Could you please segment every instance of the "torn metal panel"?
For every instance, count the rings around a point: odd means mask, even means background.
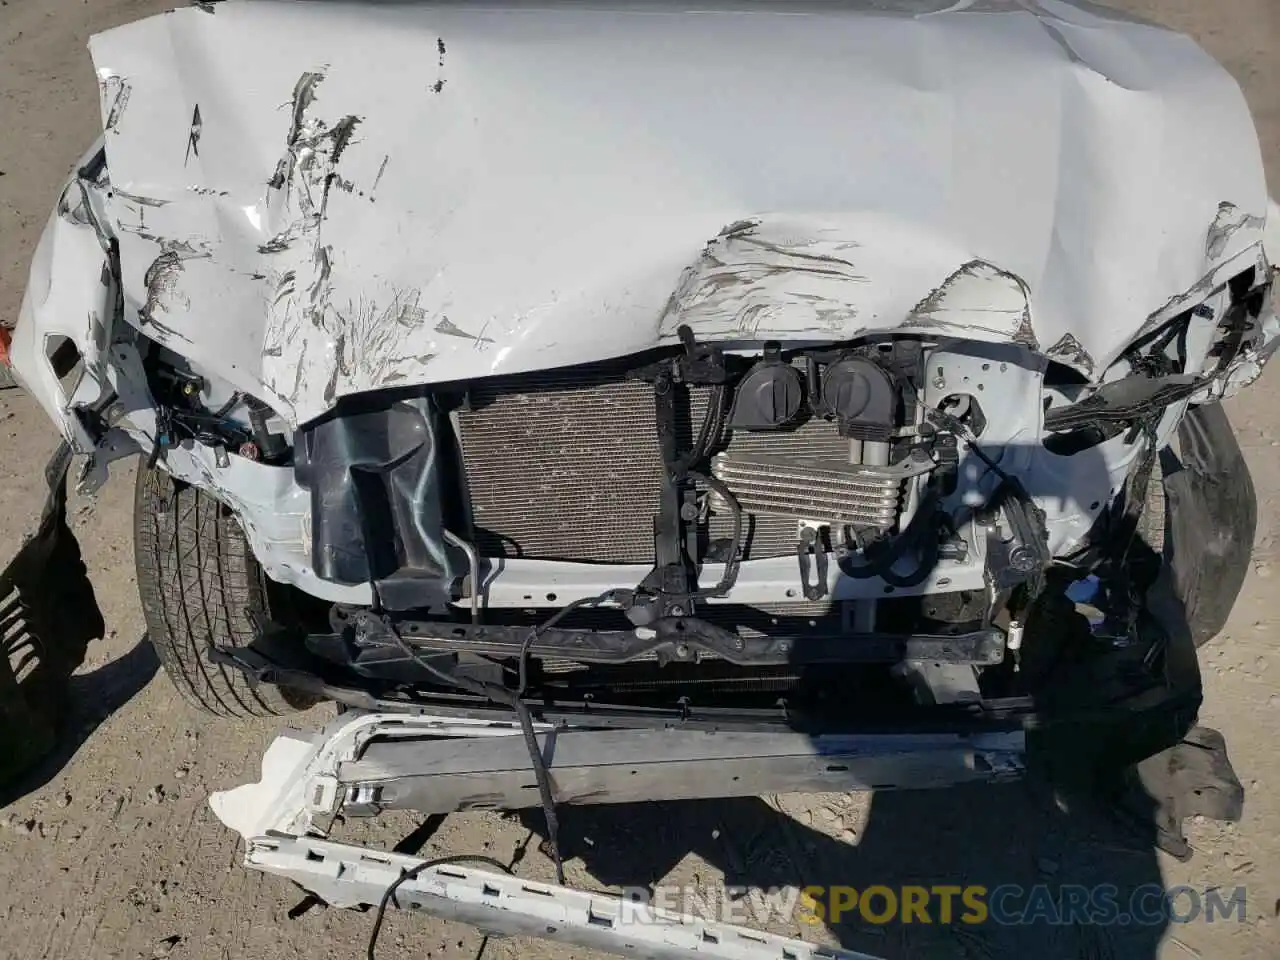
[[[1076,337],[1068,333],[1061,338],[1046,350],[1046,356],[1065,364],[1088,375],[1094,373],[1094,364],[1092,358]]]
[[[348,393],[595,361],[667,343],[681,321],[703,340],[840,340],[875,331],[916,331],[1058,348],[1054,359],[1098,377],[1149,319],[1259,244],[1267,201],[1256,134],[1235,81],[1186,37],[1067,3],[786,4],[786,15],[712,5],[694,16],[660,0],[636,8],[587,10],[566,4],[531,12],[427,3],[390,5],[219,3],[216,14],[186,8],[94,37],[113,183],[160,206],[114,201],[130,323],[165,313],[157,336],[241,388],[265,397],[293,423],[315,418]],[[170,241],[210,250],[154,291],[146,276]],[[1212,152],[1178,148],[1210,141]]]
[[[1266,216],[1251,214],[1228,202],[1224,202],[1219,205],[1218,212],[1209,228],[1206,240],[1206,258],[1211,262],[1219,262],[1226,259],[1225,255],[1233,245],[1233,238],[1243,233],[1244,237],[1238,244],[1239,249],[1246,249],[1252,244],[1258,242],[1257,232],[1265,226]]]
[[[88,454],[95,446],[71,408],[74,395],[96,399],[106,385],[105,350],[112,314],[111,285],[98,282],[106,269],[106,256],[91,224],[77,220],[72,210],[52,214],[32,258],[30,278],[12,335],[9,353],[16,376],[57,427],[74,451]],[[49,357],[51,338],[65,338],[76,346],[86,373],[72,390],[60,379]],[[74,183],[68,189],[76,196]]]

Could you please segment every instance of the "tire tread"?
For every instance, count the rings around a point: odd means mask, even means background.
[[[138,589],[148,633],[161,663],[182,698],[203,712],[224,717],[260,717],[290,714],[310,704],[274,686],[255,683],[236,669],[210,661],[209,646],[246,647],[256,635],[253,614],[267,615],[268,605],[266,581],[237,522],[212,495],[196,487],[174,482],[164,471],[139,465],[135,495],[134,528]]]

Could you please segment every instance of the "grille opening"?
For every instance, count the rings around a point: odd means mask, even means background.
[[[484,557],[647,565],[653,562],[654,522],[662,480],[653,388],[645,381],[627,380],[616,369],[574,368],[481,381],[471,386],[469,407],[455,411],[454,419],[477,547]],[[711,452],[733,457],[803,458],[848,463],[849,444],[832,421],[802,417],[794,426],[768,432],[726,431],[721,444]],[[799,537],[797,516],[748,512],[745,529],[745,560],[794,554]],[[677,391],[677,436],[681,449],[689,448],[707,410],[711,388],[691,385]],[[715,510],[714,501],[698,527],[699,551],[714,561],[717,542],[731,538],[732,518],[726,509]],[[884,521],[885,493],[865,503],[868,520]],[[901,489],[891,490],[890,514]],[[710,492],[699,488],[700,503]]]

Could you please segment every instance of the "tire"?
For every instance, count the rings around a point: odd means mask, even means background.
[[[268,583],[233,513],[209,493],[171,479],[167,473],[138,464],[134,513],[135,557],[139,594],[148,633],[162,666],[183,699],[205,713],[226,717],[256,717],[288,714],[314,705],[315,699],[295,691],[252,682],[234,667],[212,663],[208,655],[211,645],[234,648],[248,645],[255,636],[254,616],[270,617]]]
[[[1147,487],[1145,504],[1139,519],[1138,534],[1157,556],[1165,557],[1166,532],[1168,520],[1162,468],[1159,455],[1153,464]]]

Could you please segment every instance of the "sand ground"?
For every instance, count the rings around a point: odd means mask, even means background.
[[[1064,811],[1034,785],[877,796],[788,796],[739,801],[569,812],[563,830],[571,881],[592,886],[681,881],[712,889],[719,883],[1023,883],[1189,884],[1199,890],[1247,888],[1247,920],[1154,928],[978,930],[921,926],[841,929],[846,945],[888,957],[1280,958],[1280,594],[1276,575],[1280,511],[1280,370],[1271,373],[1229,408],[1257,483],[1261,511],[1255,566],[1227,630],[1203,651],[1207,699],[1201,719],[1223,731],[1248,798],[1241,824],[1188,823],[1195,859],[1183,865],[1131,842],[1096,811],[1076,805]],[[134,583],[131,538],[132,469],[119,469],[94,503],[74,502],[74,520],[109,628],[75,682],[80,708],[73,739],[43,781],[0,811],[1,955],[16,958],[175,958],[179,960],[322,960],[363,956],[370,916],[318,909],[292,921],[285,914],[301,897],[291,885],[241,869],[237,840],[210,816],[207,792],[255,777],[259,755],[278,725],[211,723],[185,708],[157,667],[144,634]],[[165,9],[157,0],[0,0],[0,316],[15,316],[37,236],[64,177],[98,129],[98,101],[86,41],[91,33]],[[1191,33],[1238,78],[1256,115],[1274,193],[1280,188],[1280,0],[1128,0],[1122,6]],[[0,443],[5,509],[0,510],[0,557],[10,557],[34,522],[43,494],[40,468],[55,445],[53,430],[36,406],[19,391],[0,392]],[[379,957],[474,958],[482,944],[477,932],[445,923],[392,917]],[[433,835],[428,852],[479,851],[510,860],[530,835],[519,818],[454,815]],[[488,958],[586,954],[540,942],[503,940],[484,947]],[[366,826],[365,839],[390,845],[413,825],[401,820]],[[550,876],[533,844],[518,869],[530,875]]]

